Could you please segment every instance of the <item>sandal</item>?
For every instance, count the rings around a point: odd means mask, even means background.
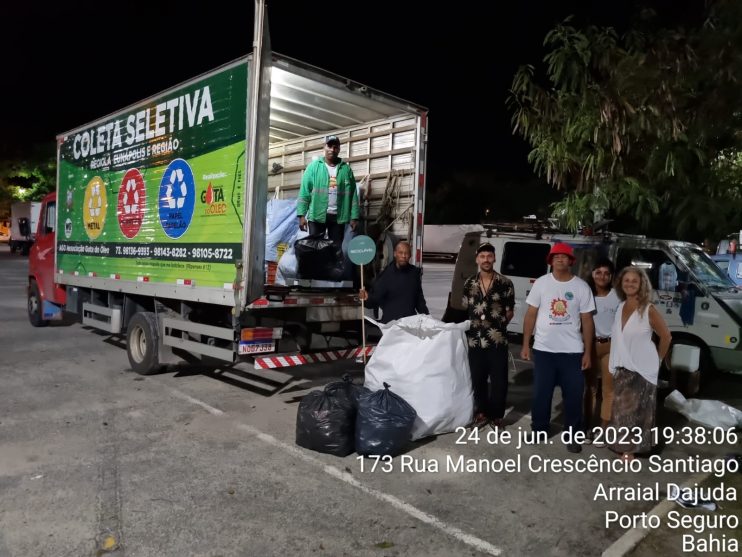
[[[474,416],[473,420],[469,428],[476,429],[483,427],[487,425],[489,421],[487,417],[482,413],[478,413]]]
[[[500,432],[504,431],[505,427],[504,423],[502,418],[498,418],[489,421],[489,425],[492,430],[496,432]]]

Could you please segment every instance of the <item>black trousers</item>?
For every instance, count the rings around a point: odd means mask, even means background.
[[[308,221],[309,233],[311,235],[316,235],[320,234],[324,235],[325,231],[327,231],[327,236],[335,245],[338,250],[341,249],[344,235],[345,224],[339,224],[337,221],[337,214],[326,214],[326,223],[321,223],[313,221]]]
[[[505,412],[508,387],[508,344],[496,344],[486,348],[469,348],[468,353],[474,395],[475,413],[483,413],[490,419],[499,419],[503,417]]]

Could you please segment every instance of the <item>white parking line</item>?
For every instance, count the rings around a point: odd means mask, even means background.
[[[625,532],[625,533],[602,553],[602,557],[620,557],[632,550],[650,533],[651,529],[647,528],[633,528]],[[666,499],[659,503],[651,510],[646,514],[657,516],[661,518],[665,516],[676,503]],[[691,486],[695,483],[701,484],[705,479],[709,477],[710,473],[698,473],[682,484],[687,487]]]
[[[502,550],[486,541],[469,534],[408,503],[394,496],[369,487],[363,484],[351,475],[308,454],[303,450],[283,442],[272,436],[263,432],[252,426],[238,422],[237,427],[264,442],[280,449],[320,469],[325,473],[375,498],[390,504],[395,508],[435,528],[483,553],[495,556],[502,555]],[[171,388],[170,391],[177,397],[203,408],[212,415],[225,415],[223,411],[211,406],[176,389]]]
[[[214,415],[222,415],[225,413],[221,410],[213,407],[178,390],[173,388],[168,389],[176,396],[193,404],[200,406],[206,410],[210,413]]]

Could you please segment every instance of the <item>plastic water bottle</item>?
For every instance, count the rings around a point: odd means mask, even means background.
[[[659,288],[660,290],[669,291],[674,291],[677,284],[677,271],[674,265],[670,262],[665,262],[660,266],[659,275],[660,273]]]

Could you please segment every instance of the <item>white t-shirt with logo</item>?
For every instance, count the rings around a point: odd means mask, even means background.
[[[328,187],[328,203],[327,214],[337,214],[337,182],[336,178],[337,174],[337,166],[331,166],[325,162],[325,165],[328,171],[330,177]]]
[[[575,276],[565,282],[559,281],[550,273],[537,279],[526,299],[528,305],[538,308],[538,315],[536,320],[534,349],[542,351],[558,353],[582,353],[584,349],[581,331],[581,313],[592,313],[595,309],[593,294],[586,282]]]
[[[605,296],[595,296],[596,313],[594,314],[595,334],[596,337],[610,337],[617,308],[620,303],[620,301],[614,289],[611,289],[609,293]]]

